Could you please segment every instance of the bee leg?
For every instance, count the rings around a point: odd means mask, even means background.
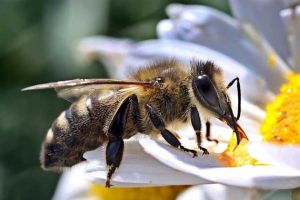
[[[178,139],[167,129],[166,130],[165,125],[163,121],[160,116],[156,113],[152,106],[148,104],[146,104],[145,107],[154,126],[159,130],[160,130],[162,137],[172,146],[180,149],[186,152],[192,153],[194,158],[195,157],[197,156],[197,152],[194,150],[188,149],[183,146],[182,145]]]
[[[120,140],[113,141],[109,141],[107,145],[106,152],[106,163],[108,167],[108,170],[106,183],[105,187],[110,187],[111,185],[111,180],[112,176],[116,169],[117,168],[119,167],[122,159],[124,147],[124,142],[121,138]]]
[[[217,145],[219,142],[219,141],[215,139],[212,139],[210,136],[210,127],[211,125],[209,121],[207,121],[206,124],[206,138],[208,141],[212,141],[216,143]]]
[[[113,118],[108,131],[108,138],[109,140],[106,149],[106,163],[108,167],[108,170],[106,183],[106,187],[110,187],[111,185],[111,180],[112,176],[115,171],[120,165],[122,159],[124,147],[124,142],[122,138],[123,136],[127,120],[130,106],[131,102],[131,97],[132,96],[128,97],[124,100]]]
[[[238,100],[238,111],[236,119],[239,120],[241,113],[241,91],[239,79],[237,76],[236,78],[231,81],[226,88],[227,89],[228,89],[233,85],[235,81],[237,82],[237,86]]]
[[[196,107],[194,106],[192,106],[191,109],[191,122],[194,129],[196,133],[197,141],[198,148],[203,151],[203,156],[204,154],[208,155],[209,153],[207,149],[201,146],[202,141],[201,136],[201,121],[199,113]]]

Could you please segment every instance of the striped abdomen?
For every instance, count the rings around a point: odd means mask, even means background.
[[[69,109],[61,113],[61,115],[53,122],[52,126],[49,130],[45,139],[42,145],[41,156],[42,168],[59,168],[72,166],[77,163],[84,160],[82,156],[84,152],[95,149],[103,144],[106,139],[106,136],[103,131],[104,124],[108,116],[109,109],[114,101],[107,99],[99,99],[99,94],[95,93],[91,95],[82,97],[79,101],[72,104]]]

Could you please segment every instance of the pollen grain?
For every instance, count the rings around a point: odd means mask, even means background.
[[[280,144],[300,144],[300,122],[299,124],[300,116],[300,74],[290,74],[288,77],[289,81],[281,87],[280,92],[276,97],[274,102],[270,103],[266,108],[266,117],[262,125],[260,130],[263,136],[263,140]]]
[[[236,139],[234,132],[231,137],[228,145],[225,151],[219,155],[219,160],[224,166],[233,167],[237,167],[247,165],[254,165],[252,166],[259,165],[264,165],[264,164],[259,162],[259,161],[252,157],[251,156],[248,150],[249,141],[244,139],[241,141],[239,145],[237,145],[236,140]]]

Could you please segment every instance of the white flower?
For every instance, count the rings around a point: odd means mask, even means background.
[[[264,200],[296,200],[300,197],[296,194],[297,191],[283,190],[270,191],[264,190],[250,189],[239,187],[235,187],[218,184],[206,184],[204,185],[194,186],[188,189],[178,196],[177,200],[199,199],[208,200],[251,200],[261,199]]]
[[[112,184],[118,186],[148,186],[217,183],[248,188],[273,189],[288,189],[300,187],[300,162],[297,158],[300,147],[287,147],[261,143],[259,128],[265,116],[264,106],[273,99],[275,94],[286,80],[288,74],[300,66],[300,53],[299,49],[300,41],[300,6],[293,10],[287,6],[292,2],[288,0],[277,1],[271,0],[251,0],[247,1],[231,0],[232,10],[237,20],[212,8],[201,6],[173,4],[167,7],[167,13],[170,19],[162,20],[157,27],[159,39],[140,42],[133,42],[129,40],[115,39],[104,37],[93,37],[82,40],[80,50],[83,56],[97,58],[105,61],[108,65],[114,67],[110,71],[112,76],[119,78],[126,78],[126,73],[159,58],[177,58],[186,63],[195,58],[203,60],[212,60],[223,69],[227,83],[238,75],[242,86],[242,114],[240,123],[248,135],[252,144],[250,148],[250,153],[257,158],[272,165],[260,166],[227,167],[217,162],[219,156],[213,153],[208,156],[193,158],[189,155],[157,140],[142,136],[126,141],[123,161],[120,167],[113,176]],[[86,176],[90,181],[103,184],[106,178],[106,170],[103,147],[83,155],[87,159]],[[214,138],[218,138],[221,142],[217,146],[211,143],[204,143],[212,152],[219,153],[225,149],[232,131],[216,121],[212,129]],[[187,146],[195,147],[195,143],[192,129],[181,130],[182,142]],[[233,105],[237,105],[234,89],[231,94]]]

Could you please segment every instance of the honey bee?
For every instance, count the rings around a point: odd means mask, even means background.
[[[40,157],[42,168],[52,170],[58,170],[64,167],[70,167],[84,160],[83,153],[97,148],[107,142],[106,151],[106,162],[108,169],[106,187],[110,187],[112,175],[120,165],[122,159],[124,147],[124,140],[138,133],[149,134],[160,134],[171,146],[197,156],[197,151],[184,147],[173,133],[166,127],[173,123],[186,124],[190,122],[195,132],[197,145],[204,154],[209,154],[208,150],[201,145],[201,124],[200,115],[205,116],[206,134],[207,140],[218,142],[210,137],[210,118],[215,117],[225,123],[235,132],[238,145],[243,138],[248,139],[245,133],[237,122],[240,117],[241,109],[241,95],[239,78],[234,79],[225,87],[222,71],[212,61],[191,61],[189,67],[176,60],[164,60],[139,69],[126,80],[100,79],[79,79],[42,84],[24,88],[23,91],[53,88],[58,91],[58,96],[75,101],[67,110],[63,111],[53,123],[47,134],[42,146]],[[238,97],[238,109],[237,116],[234,116],[227,91],[235,82],[237,83]]]

